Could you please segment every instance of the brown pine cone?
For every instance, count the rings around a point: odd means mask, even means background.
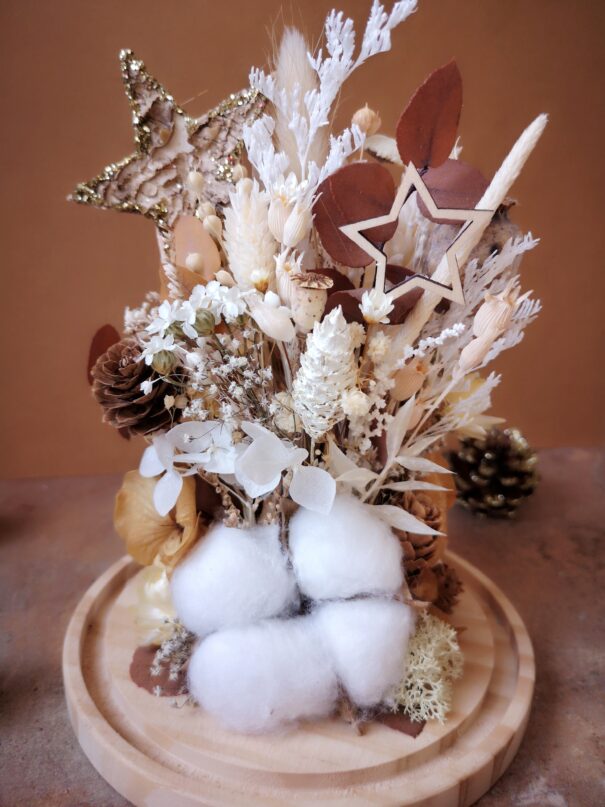
[[[172,419],[171,413],[165,408],[164,401],[165,396],[178,394],[178,390],[165,380],[156,381],[149,393],[144,394],[141,389],[141,382],[157,379],[157,373],[140,358],[141,348],[133,337],[125,337],[110,347],[97,361],[92,370],[93,383],[92,388],[93,394],[104,410],[103,421],[119,429],[128,436],[137,435],[145,435],[171,425]]]
[[[462,587],[454,570],[447,566],[443,560],[447,541],[445,535],[422,535],[396,530],[402,546],[406,579],[411,594],[416,599],[432,603],[447,613],[451,612]],[[406,492],[401,501],[401,506],[417,518],[434,529],[444,531],[444,513],[429,492]]]
[[[438,608],[445,613],[450,614],[458,600],[459,596],[463,589],[463,585],[455,569],[446,563],[441,563],[436,566],[432,570],[436,576],[438,592],[437,597],[433,604]]]

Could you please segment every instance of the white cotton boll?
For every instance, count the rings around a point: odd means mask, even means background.
[[[365,593],[393,593],[399,589],[403,581],[402,556],[400,543],[389,527],[358,499],[348,494],[337,494],[329,514],[325,515],[302,508],[291,518],[289,535],[290,549],[295,574],[302,592],[314,600],[349,597]]]
[[[212,527],[199,543],[175,569],[171,585],[173,601],[178,617],[187,629],[200,636],[225,627],[248,624],[267,617],[279,615],[296,603],[298,598],[295,581],[279,542],[277,525],[258,526],[250,529],[232,529],[219,524]]]
[[[337,675],[352,701],[360,707],[369,707],[380,703],[403,678],[408,640],[414,625],[412,610],[405,604],[391,600],[369,598],[360,600],[330,603],[320,606],[314,615],[318,622],[324,643],[332,657]]]
[[[202,707],[228,728],[249,733],[268,731],[297,720],[325,716],[333,711],[338,695],[337,679],[330,659],[318,636],[317,624],[313,616],[291,619],[265,621],[253,626],[219,631],[201,642],[192,655],[188,670],[190,692]]]

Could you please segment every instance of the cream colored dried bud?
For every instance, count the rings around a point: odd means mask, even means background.
[[[282,242],[284,234],[284,230],[286,222],[291,211],[290,207],[280,195],[272,199],[269,206],[268,217],[268,223],[269,229],[276,240]]]
[[[235,281],[232,275],[227,271],[223,269],[219,269],[215,275],[215,279],[222,285],[230,288],[235,286]]]
[[[380,129],[382,121],[378,113],[370,108],[366,102],[365,106],[357,110],[352,117],[352,124],[357,125],[362,132],[367,136],[370,136],[374,134]]]
[[[219,243],[221,244],[223,227],[221,219],[216,215],[207,215],[202,222],[204,229]]]
[[[204,267],[204,258],[202,254],[196,252],[192,252],[187,255],[185,259],[185,264],[186,268],[193,272],[202,272]]]
[[[231,174],[233,183],[235,183],[244,178],[248,178],[248,172],[245,166],[238,162],[233,168]]]
[[[248,196],[252,193],[254,186],[253,180],[247,177],[246,177],[239,180],[236,184],[236,189],[239,194],[246,196]]]
[[[475,337],[479,338],[488,333],[494,335],[494,338],[504,332],[510,324],[515,308],[519,289],[507,287],[501,294],[497,295],[486,293],[484,302],[479,308],[474,318],[473,325],[473,333]]]
[[[200,198],[202,194],[204,189],[205,184],[203,175],[198,171],[190,171],[187,176],[187,187]]]
[[[216,215],[216,211],[215,207],[212,203],[208,201],[204,201],[199,205],[197,209],[197,213],[198,217],[202,220],[206,217],[212,215]]]
[[[312,225],[312,214],[309,208],[297,202],[285,222],[283,233],[282,242],[284,245],[290,248],[294,247],[308,235]]]
[[[480,365],[487,354],[498,335],[497,333],[488,332],[481,337],[473,339],[462,351],[459,358],[459,365],[461,370],[465,372]]]
[[[413,395],[420,390],[424,383],[426,376],[427,368],[421,360],[415,359],[396,372],[394,376],[395,384],[391,391],[392,398],[397,401],[403,401],[408,399]]]

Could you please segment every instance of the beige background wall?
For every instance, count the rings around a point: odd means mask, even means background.
[[[266,62],[271,29],[292,18],[316,41],[331,0],[308,0],[295,12],[274,0],[180,0],[176,2],[153,0],[3,0],[0,4],[0,80],[2,84],[1,165],[2,211],[2,475],[9,476],[53,475],[117,471],[137,464],[142,445],[128,444],[102,424],[85,382],[85,363],[91,334],[105,321],[120,325],[123,306],[136,304],[155,283],[157,261],[152,224],[137,217],[100,212],[67,204],[65,197],[75,184],[131,150],[129,111],[120,85],[117,52],[130,46],[183,105],[197,115],[246,82],[248,66]],[[464,156],[490,176],[524,126],[541,110],[551,113],[550,127],[514,190],[520,202],[513,216],[543,241],[524,263],[525,285],[537,291],[546,308],[522,345],[498,363],[504,378],[493,409],[523,429],[537,446],[595,444],[604,438],[603,395],[604,293],[603,216],[605,128],[603,99],[605,2],[592,0],[421,0],[418,13],[394,33],[394,51],[371,62],[346,86],[339,106],[344,121],[365,100],[380,110],[386,129],[392,130],[404,102],[431,69],[456,56],[465,80],[465,104],[461,128]],[[342,0],[341,6],[361,27],[371,0]]]

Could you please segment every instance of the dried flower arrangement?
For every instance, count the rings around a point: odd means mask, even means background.
[[[312,54],[297,30],[286,30],[270,73],[253,68],[248,89],[229,98],[201,119],[190,119],[129,51],[121,54],[122,72],[132,112],[137,151],[74,191],[75,201],[145,215],[156,223],[161,255],[160,286],[138,308],[126,310],[123,338],[108,325],[99,331],[91,348],[90,375],[105,420],[126,436],[143,435],[148,443],[138,470],[127,474],[116,501],[115,524],[130,554],[144,566],[137,617],[149,649],[143,657],[156,695],[188,691],[197,704],[233,730],[255,732],[338,711],[357,721],[398,709],[414,720],[445,719],[451,700],[451,681],[461,674],[462,662],[455,631],[445,622],[462,589],[455,571],[445,563],[445,519],[450,493],[439,451],[447,434],[481,438],[498,419],[485,414],[499,376],[481,372],[501,352],[517,344],[541,305],[520,289],[519,260],[538,242],[509,221],[507,194],[544,129],[547,117],[540,115],[521,136],[490,183],[460,157],[457,131],[462,102],[462,79],[453,61],[431,74],[405,107],[393,138],[380,133],[380,116],[365,104],[353,116],[351,126],[336,135],[331,129],[331,112],[344,81],[369,58],[390,49],[391,30],[415,11],[416,0],[398,0],[389,13],[375,0],[357,54],[352,20],[332,10],[325,22],[325,50]]]

